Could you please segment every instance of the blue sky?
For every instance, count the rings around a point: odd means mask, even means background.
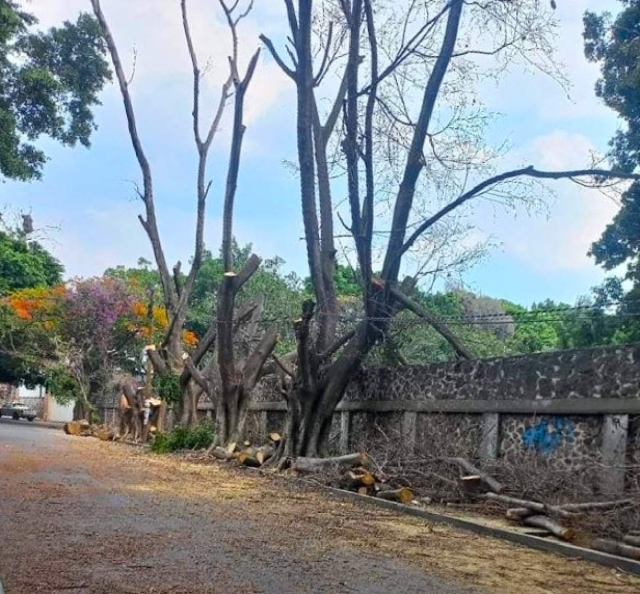
[[[151,260],[149,244],[136,218],[141,206],[135,199],[132,182],[139,179],[118,93],[112,86],[103,93],[103,106],[96,111],[98,126],[91,151],[63,149],[52,143],[43,143],[51,159],[41,183],[3,185],[0,205],[15,213],[30,210],[53,252],[63,261],[70,276],[99,274],[107,267],[119,264],[133,265],[141,255]],[[138,55],[133,90],[141,134],[153,167],[161,229],[169,261],[187,260],[192,249],[194,214],[195,149],[190,131],[190,72],[179,20],[178,0],[102,0],[125,63],[131,65],[134,46]],[[556,199],[547,200],[547,208],[530,217],[523,209],[514,214],[479,204],[471,219],[483,237],[491,237],[497,247],[464,278],[472,289],[525,304],[548,298],[572,302],[603,278],[603,272],[585,255],[590,243],[597,238],[618,207],[610,199],[567,183],[555,184]],[[583,166],[590,149],[603,152],[618,123],[592,93],[598,69],[586,62],[582,54],[581,21],[584,9],[615,10],[617,2],[601,0],[558,1],[558,54],[572,83],[569,93],[543,74],[527,74],[517,67],[497,84],[480,89],[488,109],[500,113],[487,134],[492,143],[507,140],[512,148],[504,163],[520,162],[554,168]],[[252,242],[257,252],[266,257],[278,254],[286,260],[286,268],[306,274],[297,181],[283,162],[294,157],[294,88],[265,55],[250,92],[245,150],[237,201],[235,234],[241,242]],[[224,68],[226,31],[217,20],[210,0],[192,1],[194,35],[204,63],[210,57],[212,68],[207,78],[205,104],[212,107]],[[209,173],[213,181],[206,231],[208,245],[215,250],[219,244],[221,203],[229,133],[225,127],[215,142]],[[265,0],[243,30],[243,51],[246,55],[258,45],[257,36],[262,30],[277,36],[282,27],[280,1]],[[31,7],[45,25],[56,24],[90,7],[89,0],[33,0]]]

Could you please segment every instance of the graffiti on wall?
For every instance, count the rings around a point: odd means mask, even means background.
[[[542,455],[547,456],[552,454],[564,443],[572,443],[574,440],[574,431],[575,427],[573,422],[565,417],[558,416],[551,419],[541,419],[537,424],[526,429],[523,434],[523,445],[526,450],[533,450]]]

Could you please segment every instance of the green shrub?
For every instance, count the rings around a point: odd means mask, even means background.
[[[213,425],[209,422],[203,422],[193,427],[178,427],[167,433],[160,433],[156,434],[151,445],[151,450],[156,453],[168,453],[181,450],[191,450],[208,448],[213,444],[215,436]]]

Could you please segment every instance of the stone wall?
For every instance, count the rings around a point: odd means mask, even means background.
[[[640,344],[565,351],[472,361],[463,361],[432,365],[370,369],[362,373],[353,381],[344,399],[350,401],[378,400],[382,401],[464,399],[475,400],[521,400],[579,398],[616,398],[629,399],[640,397]]]
[[[375,455],[392,442],[401,443],[404,450],[466,456],[479,461],[504,460],[517,464],[524,459],[538,458],[553,466],[576,470],[597,465],[608,469],[598,473],[594,491],[618,492],[627,487],[640,485],[640,376],[640,343],[624,346],[565,351],[513,357],[420,366],[366,369],[354,378],[336,412],[329,436],[329,450],[336,453],[363,448]],[[257,391],[252,407],[250,426],[253,439],[259,439],[269,431],[282,429],[285,418],[285,405],[273,384],[264,384]]]

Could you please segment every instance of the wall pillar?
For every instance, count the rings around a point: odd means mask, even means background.
[[[350,411],[342,411],[340,414],[340,431],[339,448],[341,454],[345,454],[349,453],[350,433],[350,424],[351,426]]]
[[[268,421],[267,414],[267,410],[258,412],[259,417],[258,418],[258,425],[259,425],[258,429],[260,442],[262,443],[266,442],[267,436],[267,425]]]
[[[613,495],[623,493],[625,485],[625,475],[626,453],[628,434],[628,415],[607,415],[603,417],[602,440],[602,463],[604,467],[601,474],[601,488],[603,493]]]
[[[487,461],[498,459],[499,447],[500,421],[500,415],[497,413],[484,413],[482,416],[482,434],[479,454],[481,459]]]
[[[402,425],[401,432],[404,450],[411,455],[415,454],[416,440],[417,416],[418,412],[404,411],[402,418]]]

